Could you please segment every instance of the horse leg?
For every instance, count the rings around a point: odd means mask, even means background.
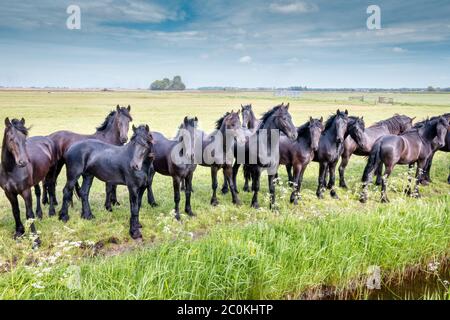
[[[218,185],[217,177],[217,173],[219,168],[217,166],[213,165],[212,167],[211,165],[211,171],[212,187],[213,193],[210,201],[211,205],[216,206],[220,203],[218,201],[217,199],[216,192]]]
[[[39,183],[38,183],[34,188],[36,199],[36,216],[39,218],[37,219],[42,219],[43,215],[41,205],[41,189]]]
[[[63,190],[63,203],[59,213],[59,220],[66,222],[69,220],[68,209],[69,205],[70,205],[73,194],[74,189],[78,179],[79,175],[73,178],[68,180]]]
[[[60,173],[64,165],[64,161],[59,161],[53,168],[50,172],[52,172],[52,174],[48,174],[46,178],[46,181],[47,187],[44,188],[44,198],[47,192],[50,197],[50,191],[51,189],[56,190],[57,180]],[[54,205],[57,206],[58,202],[56,196],[56,192],[54,192],[53,201]]]
[[[80,195],[82,202],[82,210],[81,217],[82,219],[91,220],[95,218],[93,214],[92,213],[89,202],[89,194],[93,181],[94,177],[95,176],[86,174],[84,175],[83,176],[83,181],[82,186],[80,191]]]
[[[318,186],[316,193],[316,194],[319,199],[323,199],[324,198],[323,193],[325,189],[326,180],[327,164],[326,162],[321,162],[320,161],[319,166]]]
[[[111,201],[112,195],[112,191],[113,185],[106,183],[105,185],[106,189],[106,193],[105,202],[104,206],[107,211],[111,212],[113,211],[112,206],[112,199]]]
[[[224,168],[223,173],[224,180],[221,190],[222,194],[224,194],[224,195],[228,193],[229,189],[229,185],[227,180],[227,176]]]
[[[56,215],[55,206],[57,205],[56,201],[56,198],[55,193],[56,195],[55,185],[49,185],[48,191],[50,204],[49,205],[49,216],[52,216]]]
[[[415,186],[415,190],[413,194],[412,195],[413,197],[418,198],[420,197],[419,189],[419,185],[424,177],[427,173],[426,171],[428,163],[432,160],[430,159],[428,159],[424,161],[418,161],[417,164],[416,181]]]
[[[149,204],[153,207],[155,207],[159,205],[156,203],[152,189],[153,177],[154,179],[155,171],[152,165],[151,168],[149,170],[148,177],[147,194],[147,198],[148,204]]]
[[[172,177],[173,181],[174,196],[175,208],[175,217],[177,220],[181,220],[181,219],[179,211],[180,193],[180,179],[178,176],[174,176]]]
[[[346,189],[348,188],[348,187],[345,180],[345,171],[350,159],[351,154],[349,155],[348,155],[344,152],[341,158],[341,161],[339,167],[339,187]]]
[[[260,188],[260,171],[258,167],[256,167],[252,166],[250,170],[251,170],[252,186],[253,195],[251,205],[252,208],[259,209],[258,197],[258,193]]]
[[[191,205],[191,200],[192,186],[193,172],[190,172],[186,178],[185,181],[185,187],[186,185],[185,194],[185,213],[187,213],[190,217],[195,216],[195,215],[192,210]]]
[[[20,210],[18,201],[17,196],[17,194],[13,194],[9,192],[5,192],[6,195],[11,204],[13,216],[15,221],[15,231],[14,238],[16,239],[20,237],[25,233],[25,229],[21,221],[20,216]]]
[[[381,162],[376,169],[375,173],[376,177],[376,180],[375,185],[379,186],[382,185],[383,168],[383,164]]]
[[[286,165],[286,169],[288,177],[288,182],[289,184],[293,184],[295,182],[292,172],[292,167],[294,166],[290,165]],[[294,175],[295,177],[295,172]]]
[[[294,173],[293,190],[290,197],[290,203],[293,203],[294,205],[298,205],[298,200],[300,196],[299,191],[300,193],[300,186],[302,181],[302,177],[304,170],[301,165],[297,164],[294,167]]]
[[[41,242],[36,231],[35,225],[34,222],[35,216],[33,210],[32,197],[32,193],[31,188],[23,191],[21,195],[23,198],[25,202],[26,210],[26,215],[27,221],[31,221],[30,228],[32,234],[34,238],[33,243],[33,248],[34,248],[38,247],[41,243]]]
[[[237,177],[240,165],[237,162],[237,158],[234,163],[232,171],[233,171],[232,176],[233,174],[233,182],[234,188],[236,193],[240,193],[239,192],[237,185]]]
[[[268,174],[268,182],[270,197],[270,208],[271,210],[275,208],[275,185],[274,181],[275,177],[276,176]]]
[[[233,168],[230,166],[232,165],[226,165],[223,169],[225,178],[226,178],[230,187],[230,189],[232,196],[232,200],[233,204],[238,205],[238,206],[241,205],[241,202],[238,196],[236,191],[236,187],[234,186],[233,175]]]
[[[185,181],[184,179],[181,179],[181,183],[180,188],[181,191],[185,191],[186,190]]]
[[[335,170],[337,163],[337,161],[329,165],[329,172],[330,176],[329,185],[330,193],[331,197],[335,199],[339,199],[339,198],[334,187],[335,187]]]
[[[135,186],[128,186],[129,193],[130,209],[130,228],[129,232],[132,239],[136,240],[137,239],[141,239],[142,235],[140,230],[139,217],[139,188]],[[179,188],[180,180],[177,181],[178,185],[178,190]]]
[[[117,185],[112,185],[111,190],[111,196],[110,198],[112,206],[120,206],[120,203],[117,198]]]
[[[414,167],[414,162],[413,164],[409,164],[408,169],[408,184],[404,192],[406,195],[411,196],[412,193],[411,188],[412,181],[413,179],[412,174],[412,170]],[[417,178],[417,173],[416,176]]]
[[[433,153],[426,162],[426,166],[424,169],[424,170],[420,183],[423,185],[427,185],[432,182],[430,175],[431,168],[434,155],[434,153]]]
[[[393,167],[393,165],[389,164],[390,165],[386,165],[385,173],[384,174],[382,180],[381,200],[382,203],[388,203],[389,201],[388,197],[387,196],[387,185],[388,179],[392,171]]]

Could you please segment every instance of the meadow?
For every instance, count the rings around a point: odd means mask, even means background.
[[[49,218],[45,207],[43,221],[36,221],[42,243],[38,250],[32,250],[28,237],[16,241],[12,238],[14,223],[9,204],[2,191],[0,195],[0,299],[275,299],[318,298],[326,291],[341,298],[347,292],[362,292],[356,297],[369,298],[364,289],[374,267],[381,270],[382,286],[400,282],[406,277],[418,275],[434,276],[439,283],[436,289],[415,293],[414,298],[450,298],[448,263],[450,256],[450,187],[447,183],[450,155],[440,152],[435,158],[431,173],[433,184],[421,188],[422,198],[413,200],[403,193],[409,174],[406,166],[396,166],[389,186],[390,204],[380,204],[378,188],[371,187],[368,204],[360,204],[358,198],[362,173],[366,160],[362,157],[352,157],[346,173],[349,190],[337,189],[341,200],[333,200],[327,192],[324,201],[316,198],[318,166],[313,162],[306,171],[302,191],[302,200],[298,206],[289,205],[289,190],[284,168],[280,168],[281,183],[277,187],[277,211],[269,211],[267,180],[264,174],[261,181],[261,210],[250,209],[251,195],[242,191],[243,177],[239,173],[238,182],[243,206],[237,207],[231,203],[231,195],[219,195],[219,207],[210,207],[211,185],[209,169],[199,167],[194,174],[192,207],[197,216],[191,219],[184,214],[180,223],[173,218],[173,196],[171,179],[156,174],[153,187],[159,207],[152,208],[145,203],[140,212],[144,241],[134,242],[128,235],[129,211],[126,187],[118,187],[120,205],[111,214],[104,209],[104,184],[96,181],[91,191],[91,204],[96,220],[86,222],[80,218],[80,203],[76,200],[70,211],[71,220],[65,225],[55,217]],[[367,93],[365,102],[349,101],[348,97],[362,94],[308,92],[296,98],[281,98],[267,92],[160,92],[130,91],[124,92],[0,91],[0,118],[24,117],[32,135],[43,135],[65,129],[81,133],[92,133],[117,104],[130,105],[134,124],[148,124],[152,130],[173,136],[185,115],[198,116],[200,128],[209,132],[213,130],[214,122],[225,112],[251,102],[257,115],[282,102],[289,102],[294,124],[301,125],[311,117],[326,117],[338,109],[348,109],[350,115],[364,116],[366,126],[397,113],[424,118],[450,111],[450,94],[398,93]],[[394,97],[395,105],[375,104],[376,96]],[[65,177],[64,170],[58,179],[57,196],[61,200]],[[401,295],[395,298],[409,298]]]

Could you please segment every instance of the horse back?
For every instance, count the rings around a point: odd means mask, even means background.
[[[69,131],[58,131],[48,136],[48,138],[52,140],[55,145],[57,158],[60,159],[64,157],[66,153],[72,145],[78,142],[91,138],[93,136],[79,134]]]
[[[55,165],[57,161],[57,152],[56,147],[53,141],[46,137],[42,137],[38,136],[36,137],[32,137],[27,139],[26,144],[27,151],[30,162],[32,166],[33,172],[32,170],[33,182],[36,184],[43,180],[49,171],[51,167]]]

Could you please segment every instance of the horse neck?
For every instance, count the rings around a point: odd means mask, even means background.
[[[436,132],[436,125],[431,125],[433,126],[426,126],[418,130],[418,133],[421,138],[422,142],[431,144],[432,140],[436,137],[436,134],[433,132]]]
[[[252,110],[250,113],[250,120],[248,124],[248,129],[255,129],[258,123],[258,121],[256,117],[253,112]]]
[[[328,129],[324,131],[324,135],[333,138],[337,136],[336,122],[336,118]]]
[[[93,135],[94,138],[112,144],[117,145],[121,145],[120,136],[118,131],[113,127],[114,120],[112,120],[103,131],[96,131]]]
[[[14,168],[16,164],[15,165],[15,160],[13,155],[7,148],[6,141],[6,137],[3,138],[2,149],[1,162],[1,166],[5,173],[7,172],[11,172]]]

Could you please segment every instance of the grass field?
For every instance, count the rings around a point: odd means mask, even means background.
[[[447,266],[450,255],[450,188],[446,181],[449,172],[450,154],[438,153],[431,172],[434,182],[429,186],[421,188],[422,199],[410,199],[401,192],[407,184],[407,167],[396,167],[390,186],[390,204],[380,204],[378,190],[371,189],[369,202],[363,206],[357,200],[365,158],[352,157],[347,173],[348,190],[337,190],[341,200],[332,200],[328,194],[324,200],[318,201],[315,195],[318,167],[315,163],[310,165],[305,174],[301,204],[296,207],[289,204],[285,170],[280,170],[283,186],[277,186],[278,212],[268,211],[267,178],[262,179],[261,202],[263,210],[250,209],[250,194],[240,192],[243,207],[232,206],[230,195],[219,197],[220,205],[216,208],[210,207],[211,184],[208,169],[198,167],[194,179],[193,209],[198,217],[190,218],[183,214],[181,224],[173,219],[173,198],[170,178],[155,176],[154,189],[159,208],[144,205],[141,211],[144,242],[133,242],[128,235],[128,195],[125,187],[119,187],[118,196],[122,205],[111,214],[103,209],[104,185],[96,181],[91,192],[91,203],[96,219],[91,221],[80,220],[80,202],[70,210],[71,219],[66,225],[54,218],[45,217],[36,224],[41,233],[42,247],[36,251],[31,250],[30,239],[12,240],[14,225],[9,203],[2,192],[0,196],[0,299],[164,299],[299,298],[306,292],[325,286],[335,288],[363,288],[369,267],[380,266],[384,281],[401,278],[413,268],[436,274],[439,263]],[[269,93],[235,92],[212,93],[198,92],[173,93],[127,92],[86,92],[0,91],[0,118],[24,117],[31,128],[31,135],[43,135],[63,129],[90,134],[116,104],[131,105],[134,124],[148,123],[151,129],[172,136],[185,115],[198,116],[202,130],[211,131],[215,121],[225,112],[251,102],[257,115],[284,100]],[[351,115],[364,116],[367,125],[400,112],[421,118],[450,111],[450,94],[368,94],[365,102],[348,101],[348,97],[361,94],[345,93],[310,93],[295,98],[285,98],[296,125],[302,125],[309,117],[326,117],[339,108],[347,108]],[[423,298],[450,298],[448,271],[440,278],[442,287],[439,294],[424,294]],[[395,98],[395,105],[374,104],[377,95]],[[64,173],[59,178],[57,193],[59,199],[66,179]],[[242,174],[237,182],[242,187]]]

